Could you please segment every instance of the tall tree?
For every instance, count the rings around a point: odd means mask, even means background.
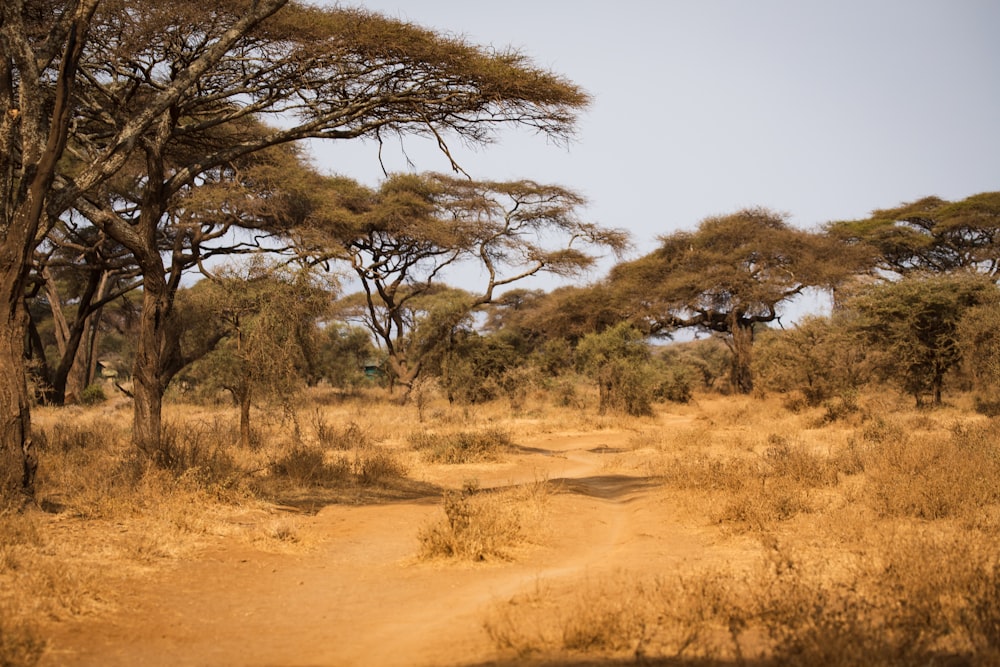
[[[848,267],[840,259],[837,244],[829,238],[788,226],[781,214],[755,207],[729,215],[706,218],[694,232],[678,232],[661,238],[661,247],[646,256],[613,268],[610,279],[637,322],[641,322],[649,333],[660,336],[680,327],[693,327],[721,334],[732,353],[730,380],[734,390],[747,394],[753,389],[752,366],[752,348],[755,327],[779,319],[781,306],[810,287],[828,287],[839,281]]]
[[[73,84],[90,23],[99,0],[81,0],[77,2],[27,2],[23,0],[6,0],[0,8],[0,235],[0,407],[0,500],[11,497],[19,490],[31,495],[37,462],[31,437],[30,404],[25,374],[24,349],[27,321],[24,295],[33,251],[47,230],[46,204],[67,139],[72,111]]]
[[[178,64],[171,82],[151,88],[141,108],[132,106],[126,115],[123,109],[104,119],[99,148],[89,159],[81,161],[71,174],[61,172],[63,155],[73,127],[76,138],[81,119],[81,88],[87,63],[115,61],[110,51],[87,50],[92,34],[104,32],[93,27],[116,16],[128,20],[138,15],[115,1],[90,0],[6,0],[0,8],[0,229],[3,235],[0,250],[0,388],[0,494],[32,492],[36,465],[31,438],[29,397],[26,384],[23,352],[27,321],[23,300],[33,252],[60,214],[83,193],[118,171],[148,127],[187,90],[197,85],[208,69],[257,23],[280,8],[288,0],[257,0],[248,3],[229,31],[214,37],[203,55]],[[99,8],[106,11],[96,19]]]
[[[420,373],[426,357],[475,308],[493,302],[498,289],[542,272],[569,276],[591,266],[595,259],[593,252],[608,248],[618,253],[627,243],[625,233],[579,220],[577,209],[585,203],[581,196],[562,187],[526,181],[482,182],[436,174],[391,176],[376,193],[341,179],[330,183],[330,201],[338,210],[322,225],[303,228],[301,235],[302,250],[317,259],[341,257],[349,260],[364,291],[365,322],[386,350],[395,376],[408,388]],[[450,299],[446,308],[437,308],[431,321],[439,333],[428,335],[427,320],[418,346],[413,333],[412,304],[440,290],[446,271],[464,264],[479,268],[484,278],[479,286],[464,285],[465,300]]]
[[[848,244],[870,248],[872,268],[893,274],[906,275],[923,272],[945,273],[965,269],[975,270],[996,277],[1000,274],[1000,192],[987,192],[974,195],[955,203],[931,196],[895,208],[875,210],[867,219],[834,222],[827,225],[827,232]]]
[[[162,393],[172,365],[163,361],[174,346],[173,299],[176,271],[163,265],[161,239],[168,238],[172,254],[199,255],[190,244],[204,228],[201,219],[178,202],[201,187],[206,174],[229,178],[249,156],[276,145],[309,138],[338,140],[365,137],[381,140],[392,134],[425,134],[435,137],[446,154],[449,136],[480,144],[491,140],[497,127],[507,124],[527,125],[560,140],[572,134],[576,111],[588,102],[587,94],[558,76],[532,67],[522,55],[509,51],[490,52],[418,27],[357,9],[312,7],[292,2],[274,17],[237,35],[195,82],[185,80],[189,62],[200,62],[242,23],[247,1],[221,3],[206,16],[202,2],[172,0],[132,9],[103,26],[105,47],[88,62],[87,119],[77,145],[84,161],[104,150],[103,137],[165,89],[183,86],[184,94],[162,109],[141,138],[131,198],[122,200],[114,190],[87,199],[86,214],[135,255],[145,280],[142,324],[134,376],[136,383],[134,439],[141,449],[154,452],[158,446]],[[293,206],[282,211],[287,220],[303,212]],[[180,230],[172,231],[170,220],[184,220]]]
[[[197,257],[189,242],[205,233],[195,217],[184,215],[177,200],[202,185],[205,174],[225,172],[242,159],[271,146],[308,138],[339,140],[366,137],[381,141],[392,135],[423,134],[436,138],[447,156],[447,141],[454,137],[473,143],[488,143],[502,124],[529,126],[559,141],[572,135],[577,110],[588,102],[587,94],[561,77],[533,67],[519,52],[486,50],[403,22],[356,9],[312,7],[283,0],[226,0],[207,11],[203,3],[186,0],[126,4],[118,0],[103,0],[92,31],[96,37],[80,47],[81,73],[73,110],[73,160],[49,197],[49,217],[73,205],[134,254],[144,281],[140,334],[134,377],[136,381],[134,440],[146,452],[158,449],[161,399],[173,346],[172,296],[178,272],[163,265],[164,242],[168,245],[167,259],[178,253]],[[99,186],[131,160],[133,178],[128,190]]]

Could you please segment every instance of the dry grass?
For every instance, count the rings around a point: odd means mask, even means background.
[[[837,571],[821,554],[801,555],[772,543],[759,564],[750,571],[710,570],[654,577],[623,572],[590,580],[572,590],[538,587],[535,591],[495,604],[486,621],[486,629],[498,647],[522,657],[533,654],[569,660],[598,656],[611,659],[708,661],[712,662],[815,666],[968,664],[995,665],[1000,658],[1000,566],[995,553],[982,546],[972,549],[951,539],[922,532],[895,539],[874,554],[858,554]]]
[[[409,439],[411,446],[422,453],[428,462],[454,464],[490,462],[500,462],[513,446],[510,436],[504,429],[492,427],[479,430],[464,430],[451,433],[433,433],[425,432],[411,434]]]
[[[40,437],[39,509],[0,516],[0,665],[34,665],[45,645],[34,619],[65,619],[113,608],[118,583],[191,553],[216,536],[243,534],[254,545],[294,550],[310,540],[294,516],[275,515],[270,504],[308,497],[310,504],[393,497],[438,463],[500,462],[510,457],[513,440],[548,432],[614,429],[633,433],[608,465],[659,480],[668,506],[721,541],[734,537],[760,543],[760,562],[752,568],[688,567],[667,575],[623,572],[590,578],[583,587],[550,583],[495,606],[486,625],[497,646],[516,655],[612,656],[616,659],[741,660],[790,665],[942,664],[952,656],[973,665],[1000,664],[1000,429],[1000,423],[960,406],[919,413],[891,395],[859,397],[840,413],[828,407],[786,409],[782,399],[703,396],[645,419],[600,414],[587,400],[565,405],[533,395],[514,416],[505,402],[457,408],[432,395],[418,407],[363,393],[359,396],[309,401],[296,412],[261,413],[252,450],[238,448],[233,411],[170,406],[163,459],[157,467],[136,457],[128,441],[129,411],[104,408],[40,409],[33,415]],[[444,494],[443,517],[419,530],[422,558],[468,561],[512,559],[544,540],[548,485],[540,483],[503,490],[467,488]]]
[[[446,491],[443,498],[444,518],[425,526],[419,533],[421,558],[454,558],[476,561],[511,559],[518,548],[539,538],[543,523],[545,506],[549,496],[548,486],[543,480],[531,484],[495,490],[480,490],[475,483],[467,483],[464,489]]]
[[[823,409],[787,411],[777,400],[701,398],[689,424],[682,428],[642,428],[629,442],[631,451],[618,455],[611,466],[660,478],[670,507],[693,511],[703,522],[757,537],[762,547],[759,565],[749,569],[685,569],[666,576],[622,572],[589,580],[585,586],[540,585],[536,590],[496,604],[485,624],[497,647],[518,656],[534,654],[564,662],[587,659],[798,665],[1000,665],[1000,564],[996,545],[1000,542],[1000,424],[955,407],[920,413],[885,395],[855,402],[847,419],[831,420]]]

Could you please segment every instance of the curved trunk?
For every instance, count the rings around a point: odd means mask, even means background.
[[[37,464],[31,434],[30,397],[27,385],[24,358],[25,337],[27,330],[27,314],[21,296],[21,281],[14,279],[8,281],[4,275],[0,280],[5,293],[0,301],[4,305],[5,321],[0,322],[0,505],[17,498],[33,496],[35,475]],[[11,290],[12,282],[16,289]]]

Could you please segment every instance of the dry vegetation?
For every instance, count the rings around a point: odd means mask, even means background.
[[[42,442],[38,506],[25,514],[0,514],[0,665],[33,665],[45,649],[45,625],[114,608],[118,583],[181,560],[218,535],[240,538],[260,548],[309,549],[308,513],[326,504],[439,496],[444,510],[436,521],[417,528],[421,559],[507,562],[545,546],[545,514],[553,496],[567,491],[544,480],[495,488],[479,484],[474,473],[505,461],[526,437],[564,429],[626,429],[631,435],[606,456],[608,472],[648,477],[657,482],[650,493],[667,517],[714,531],[719,541],[742,540],[756,545],[754,558],[662,571],[655,561],[634,571],[596,572],[585,581],[541,581],[532,591],[496,601],[484,622],[499,651],[515,660],[630,660],[803,665],[1000,664],[1000,422],[955,406],[921,412],[881,395],[859,400],[857,408],[832,421],[822,408],[789,410],[779,398],[699,397],[688,406],[662,405],[652,417],[626,418],[535,401],[513,418],[506,405],[454,408],[441,401],[401,407],[374,394],[344,399],[316,393],[300,409],[261,413],[253,449],[240,449],[231,410],[172,406],[167,454],[157,465],[141,462],[127,444],[128,410],[114,407],[39,409],[35,420]],[[464,481],[446,485],[426,482],[432,468],[439,477]]]

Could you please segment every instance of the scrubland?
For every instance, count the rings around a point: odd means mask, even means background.
[[[0,514],[0,665],[31,665],[51,658],[51,637],[62,626],[101,618],[124,605],[123,594],[152,571],[162,574],[197,559],[206,547],[222,543],[277,555],[319,550],[327,540],[313,519],[325,507],[427,502],[434,508],[426,523],[413,526],[412,567],[435,573],[482,568],[515,568],[538,561],[555,564],[531,582],[483,595],[476,612],[491,655],[450,655],[447,664],[730,664],[857,665],[1000,664],[1000,421],[976,414],[960,395],[944,407],[919,411],[887,391],[860,397],[850,410],[806,407],[786,396],[752,397],[697,395],[687,404],[660,403],[649,418],[599,414],[584,390],[573,405],[553,405],[543,393],[518,403],[456,406],[435,395],[405,405],[375,390],[347,397],[316,389],[295,406],[255,412],[254,445],[240,449],[234,408],[170,404],[165,452],[156,463],[137,456],[129,445],[130,405],[123,399],[87,408],[40,408],[33,414],[41,463],[36,504],[26,512]],[[585,502],[614,530],[602,552],[568,540]],[[686,558],[674,557],[672,525],[701,540]],[[544,444],[557,436],[569,444],[559,450]]]

